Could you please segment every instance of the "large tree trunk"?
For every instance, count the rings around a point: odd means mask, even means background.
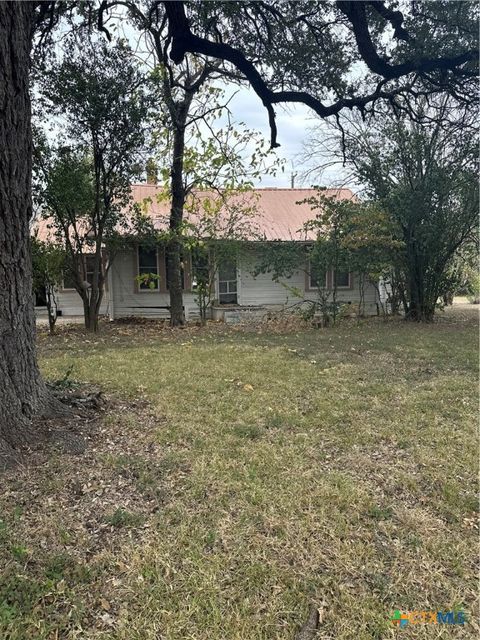
[[[185,200],[185,190],[183,180],[183,169],[185,145],[185,125],[189,107],[179,109],[176,125],[174,128],[173,157],[171,175],[171,194],[170,231],[171,237],[166,248],[166,253],[168,268],[168,286],[170,297],[170,306],[171,326],[183,326],[185,322],[185,317],[183,303],[182,276],[182,245],[180,236],[183,219],[183,212]]]
[[[31,161],[32,145],[29,88],[29,71],[32,27],[35,5],[31,2],[0,2],[0,465],[15,447],[31,440],[34,434],[31,425],[32,418],[46,407],[47,392],[37,366],[35,343],[35,327],[29,242],[29,222],[32,212],[31,189]]]
[[[168,283],[170,298],[170,323],[172,327],[185,325],[185,316],[183,304],[182,275],[182,267],[181,258],[182,244],[177,240],[172,238],[167,245],[166,249],[166,253],[168,268]]]

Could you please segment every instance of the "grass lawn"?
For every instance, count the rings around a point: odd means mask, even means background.
[[[322,611],[316,639],[477,638],[478,462],[477,433],[477,332],[475,312],[450,311],[432,326],[413,326],[400,321],[348,321],[332,329],[246,332],[225,328],[170,330],[151,325],[103,327],[98,337],[85,336],[78,325],[61,331],[58,336],[38,335],[42,370],[48,378],[60,379],[71,366],[73,379],[99,385],[112,403],[97,425],[84,426],[91,440],[84,456],[36,453],[31,464],[3,476],[0,503],[0,636],[2,640],[72,639],[97,640],[292,640],[313,605]],[[447,610],[463,607],[470,621],[465,627],[417,625],[396,631],[388,621],[394,610]]]

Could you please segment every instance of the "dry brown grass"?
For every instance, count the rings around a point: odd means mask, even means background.
[[[72,378],[102,386],[112,406],[92,432],[85,455],[73,458],[56,452],[37,453],[34,462],[3,477],[0,504],[0,637],[10,640],[82,639],[137,640],[277,640],[293,638],[312,604],[323,611],[316,639],[445,638],[477,638],[476,608],[477,514],[477,329],[469,309],[429,327],[411,326],[401,322],[346,322],[326,332],[274,326],[250,332],[224,327],[175,331],[149,324],[105,326],[96,338],[85,336],[79,326],[64,329],[55,337],[38,336],[45,375],[57,379],[73,364]],[[395,609],[446,609],[464,607],[471,621],[463,628],[419,626],[395,632],[388,620]]]

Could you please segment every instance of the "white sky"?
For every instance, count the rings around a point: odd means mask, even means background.
[[[292,103],[275,106],[277,127],[278,131],[277,140],[281,146],[276,151],[277,156],[285,161],[284,166],[284,171],[278,171],[276,176],[266,175],[262,180],[258,181],[256,186],[269,187],[291,187],[292,172],[296,174],[295,181],[295,187],[309,187],[320,182],[324,186],[336,186],[343,181],[343,173],[340,166],[331,167],[324,170],[321,176],[314,176],[306,177],[302,175],[307,167],[304,158],[304,145],[309,137],[309,129],[319,123],[319,118],[314,112],[304,105]],[[267,112],[261,101],[251,88],[226,85],[226,97],[234,94],[228,105],[234,122],[244,122],[247,127],[261,133],[268,145],[270,139],[270,131]]]
[[[280,105],[276,107],[277,116],[278,140],[281,146],[276,151],[278,157],[285,160],[284,173],[280,172],[275,176],[266,176],[260,184],[264,186],[290,187],[292,170],[300,174],[300,158],[304,142],[307,137],[307,128],[312,125],[313,112],[303,105],[296,105],[290,105],[286,108]],[[270,131],[267,112],[260,100],[253,90],[241,87],[228,105],[235,121],[244,121],[248,128],[258,131],[264,136],[266,141],[270,141]],[[298,175],[295,181],[296,186],[301,186]]]

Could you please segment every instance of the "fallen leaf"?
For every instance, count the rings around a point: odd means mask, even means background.
[[[102,609],[106,610],[104,611],[108,611],[111,609],[111,605],[110,604],[106,599],[102,598],[100,602]]]
[[[104,623],[105,624],[109,626],[113,626],[114,624],[114,619],[107,613],[105,613],[101,615],[100,618]]]

